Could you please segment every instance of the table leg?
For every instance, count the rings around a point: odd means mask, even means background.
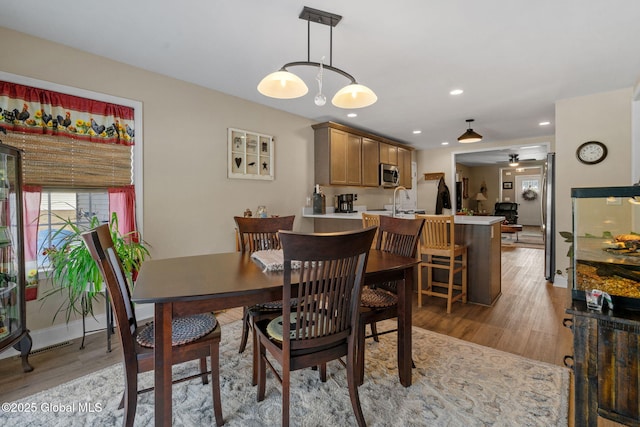
[[[414,267],[404,269],[404,278],[403,283],[398,289],[398,332],[397,355],[399,376],[401,384],[405,387],[410,387],[412,380],[412,296]]]
[[[172,328],[172,303],[155,303],[154,326],[155,347],[154,356],[155,386],[155,426],[171,426],[172,422],[172,348],[171,344]]]

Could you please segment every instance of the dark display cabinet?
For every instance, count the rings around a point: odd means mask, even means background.
[[[22,175],[21,154],[19,150],[0,144],[0,352],[12,346],[21,353],[23,371],[28,372],[33,370],[28,361],[28,355],[31,349],[32,341],[26,326],[26,317],[24,259]]]
[[[598,416],[631,426],[640,426],[640,397],[638,393],[640,378],[640,258],[640,186],[623,187],[579,188],[572,189],[573,244],[572,269],[572,305],[566,312],[571,315],[574,346],[573,362],[575,393],[575,426],[598,426]],[[602,300],[602,308],[595,309],[587,304],[586,295],[593,290],[605,292],[611,296],[613,307]]]

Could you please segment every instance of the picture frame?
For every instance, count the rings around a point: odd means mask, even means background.
[[[233,128],[228,128],[228,178],[237,179],[274,180],[274,160],[275,142],[273,136],[260,133]]]
[[[503,181],[503,189],[513,189],[513,182],[509,181],[505,181],[504,183]]]

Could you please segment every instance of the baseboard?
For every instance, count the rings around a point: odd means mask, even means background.
[[[554,287],[567,288],[568,286],[568,281],[566,277],[558,274],[555,274],[553,283]]]
[[[82,337],[82,319],[63,324],[56,325],[46,328],[30,331],[30,335],[33,343],[31,352],[53,346],[71,340]],[[95,318],[90,316],[85,319],[85,327],[89,334],[96,333],[105,333],[105,349],[106,347],[106,314],[95,315]],[[144,304],[135,306],[136,318],[140,320],[152,318],[154,313],[152,304]],[[0,353],[0,359],[17,356],[21,354],[11,347]]]

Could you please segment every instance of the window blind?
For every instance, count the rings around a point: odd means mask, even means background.
[[[19,132],[8,130],[6,135],[2,135],[2,142],[23,150],[23,182],[28,185],[39,185],[44,187],[61,188],[98,188],[117,187],[132,184],[132,146],[108,143],[99,143],[64,137],[58,137],[54,135]]]

